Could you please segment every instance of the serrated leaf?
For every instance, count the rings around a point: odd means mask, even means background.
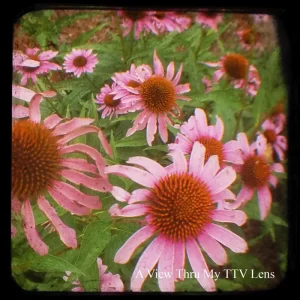
[[[79,278],[80,282],[83,287],[85,292],[98,292],[100,291],[99,272],[97,261],[94,261],[91,265],[86,271],[87,276],[79,276]]]
[[[116,146],[117,148],[128,147],[134,147],[147,145],[147,143],[145,133],[144,131],[140,131],[142,132],[137,132],[131,136],[130,137],[126,137],[116,142]]]

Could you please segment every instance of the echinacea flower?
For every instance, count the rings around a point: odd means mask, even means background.
[[[40,66],[40,62],[39,61],[30,59],[28,55],[25,54],[20,51],[13,51],[13,67],[21,66],[30,67],[36,67]]]
[[[92,54],[93,49],[86,50],[78,49],[72,49],[72,52],[68,54],[65,56],[65,60],[63,64],[66,73],[74,73],[75,76],[80,77],[82,73],[92,73],[94,69],[98,62],[97,56],[96,54]]]
[[[134,35],[136,39],[139,39],[142,32],[145,33],[153,32],[154,34],[158,34],[158,32],[153,23],[153,21],[152,16],[156,13],[151,11],[133,10],[125,11],[127,10],[122,10],[118,11],[118,17],[121,18],[121,26],[125,29],[123,33],[123,37],[129,34],[133,29],[134,31]]]
[[[131,94],[121,99],[125,103],[132,103],[132,108],[142,109],[142,112],[138,115],[133,124],[133,127],[128,130],[126,135],[127,137],[139,130],[143,130],[147,125],[147,142],[151,147],[154,136],[157,131],[157,122],[158,124],[158,131],[163,142],[167,142],[168,138],[168,133],[167,124],[173,124],[169,117],[169,114],[174,115],[173,110],[179,108],[175,101],[179,99],[188,101],[190,98],[180,95],[190,91],[190,87],[189,84],[178,84],[182,73],[183,65],[181,64],[175,78],[174,75],[175,71],[174,62],[172,62],[168,65],[166,75],[164,72],[164,68],[155,51],[154,52],[153,60],[154,68],[154,74],[153,74],[150,66],[143,65],[143,69],[136,67],[136,75],[130,74],[129,80],[134,79],[138,84],[137,88],[126,84],[121,80],[116,80],[116,83],[126,89]]]
[[[249,145],[247,137],[245,133],[238,133],[237,140],[239,141],[243,155],[244,164],[240,166],[235,166],[236,171],[240,173],[243,186],[234,202],[224,206],[230,209],[234,209],[239,207],[243,204],[252,199],[254,191],[257,191],[260,211],[260,216],[262,220],[266,218],[271,208],[272,200],[272,196],[268,184],[269,183],[276,188],[278,180],[272,173],[275,172],[284,172],[284,168],[282,164],[278,163],[270,164],[266,159],[265,155],[267,148],[267,139],[262,135],[258,136],[256,141],[250,147]]]
[[[53,58],[59,53],[51,50],[39,52],[41,50],[38,48],[27,48],[25,52],[25,53],[31,61],[36,61],[39,63],[37,66],[34,66],[33,62],[29,66],[19,65],[15,64],[14,69],[14,70],[23,75],[22,79],[21,80],[21,85],[26,85],[28,79],[31,78],[34,83],[38,82],[37,81],[37,75],[40,74],[47,73],[51,70],[60,70],[63,68],[62,67],[55,63],[48,61]]]
[[[218,24],[223,21],[223,15],[219,13],[206,11],[208,12],[203,12],[197,13],[195,19],[196,23],[198,23],[206,27],[212,28],[213,30],[218,31]]]
[[[116,117],[121,114],[127,113],[130,109],[127,103],[127,105],[122,102],[122,99],[114,99],[115,95],[118,94],[118,87],[115,82],[110,86],[106,84],[105,85],[105,86],[101,88],[100,93],[96,95],[96,103],[100,105],[98,109],[99,111],[103,110],[101,117],[104,118],[108,115],[110,119],[113,117],[114,113]]]
[[[242,47],[247,50],[250,50],[252,47],[255,48],[261,49],[262,47],[262,46],[260,42],[260,34],[256,31],[253,30],[253,28],[245,28],[247,29],[239,30],[238,29],[237,34],[240,39]]]
[[[201,286],[207,291],[212,291],[216,289],[214,280],[209,276],[203,275],[209,273],[207,265],[202,253],[203,249],[217,265],[224,265],[227,261],[227,255],[221,243],[235,252],[240,253],[247,251],[247,243],[240,237],[226,228],[214,222],[234,223],[240,226],[246,221],[247,217],[244,212],[236,210],[224,210],[214,206],[225,199],[235,199],[235,195],[227,188],[236,180],[236,174],[233,168],[229,166],[220,170],[217,154],[211,156],[205,164],[205,147],[198,142],[193,145],[190,159],[188,164],[182,151],[176,150],[171,153],[174,167],[170,170],[162,166],[157,162],[146,157],[132,157],[126,162],[138,166],[113,165],[105,168],[106,173],[126,177],[143,186],[143,188],[135,189],[132,194],[121,192],[116,199],[125,205],[120,208],[118,204],[113,205],[110,209],[111,216],[126,217],[139,217],[145,216],[144,221],[145,226],[133,234],[117,252],[114,258],[115,263],[124,264],[128,262],[135,251],[140,245],[152,238],[153,239],[141,255],[136,265],[131,278],[131,291],[140,291],[143,284],[152,269],[158,264],[158,272],[163,272],[171,275],[158,278],[159,287],[161,291],[175,291],[175,281],[183,280],[186,254],[193,271],[198,274],[197,279]]]
[[[286,116],[284,111],[284,107],[283,103],[278,103],[273,109],[270,118],[273,123],[277,126],[284,128],[286,119]]]
[[[259,134],[263,134],[266,139],[268,144],[271,144],[273,149],[274,149],[278,156],[279,160],[284,160],[284,151],[287,150],[287,141],[285,136],[281,135],[279,135],[283,128],[283,124],[276,125],[269,119],[267,119],[262,125],[263,132]]]
[[[30,245],[38,254],[43,255],[48,254],[48,247],[42,240],[37,232],[32,208],[32,204],[37,202],[39,208],[54,226],[62,241],[68,247],[77,248],[76,232],[61,221],[56,211],[50,204],[46,198],[48,194],[62,207],[73,214],[80,215],[88,215],[91,209],[101,209],[101,203],[98,196],[92,196],[84,193],[70,183],[81,185],[96,191],[109,192],[112,188],[104,173],[105,161],[97,150],[84,144],[68,144],[68,142],[79,136],[89,133],[97,133],[107,153],[111,155],[111,149],[100,128],[90,125],[95,120],[91,119],[75,118],[69,120],[61,118],[57,115],[51,115],[41,122],[40,103],[43,96],[35,93],[29,104],[29,119],[14,119],[12,126],[12,187],[11,191],[13,212],[21,211],[24,227],[24,233]],[[85,159],[68,157],[68,154],[81,153],[92,159],[95,163],[90,163]]]
[[[153,14],[152,18],[154,21],[154,25],[159,33],[170,32],[176,31],[180,33],[188,28],[191,22],[190,18],[181,14],[177,14],[176,12],[161,11],[157,11]]]
[[[100,283],[99,290],[101,292],[123,292],[124,290],[124,285],[121,279],[119,274],[113,275],[111,272],[105,273],[107,269],[107,266],[103,264],[101,258],[97,258],[97,262],[99,273],[99,279]],[[84,288],[81,285],[80,281],[78,280],[77,280],[72,282],[73,285],[77,285],[71,290],[74,292],[84,292]],[[62,277],[67,282],[71,273],[70,271],[66,271],[67,276]]]
[[[192,116],[180,126],[180,132],[176,135],[175,142],[168,145],[169,150],[179,149],[185,154],[191,155],[194,144],[198,142],[204,145],[206,150],[205,153],[205,163],[213,155],[218,155],[219,165],[224,166],[226,162],[237,164],[242,164],[243,162],[241,155],[239,143],[238,141],[232,140],[224,144],[221,142],[224,134],[224,125],[222,120],[216,115],[216,125],[207,125],[207,119],[205,111],[199,108],[195,109],[195,116]]]
[[[253,64],[249,66],[249,61],[243,56],[239,54],[235,53],[231,53],[221,57],[220,62],[202,62],[206,65],[210,67],[216,67],[219,69],[214,72],[213,79],[213,83],[217,82],[226,74],[231,80],[235,88],[244,88],[246,83],[246,92],[252,96],[256,96],[261,82],[258,70],[256,68]]]

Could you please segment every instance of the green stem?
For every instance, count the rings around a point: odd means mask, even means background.
[[[215,32],[217,43],[220,50],[222,54],[225,54],[225,49],[222,41],[221,40],[218,32]]]
[[[120,37],[121,44],[122,48],[123,61],[125,68],[127,65],[127,58],[125,48],[126,50],[125,43],[123,35],[121,28],[119,19],[117,14],[115,14],[115,21],[119,37]]]

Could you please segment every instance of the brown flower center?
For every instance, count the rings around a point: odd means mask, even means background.
[[[228,75],[235,79],[245,79],[248,69],[249,63],[247,59],[243,56],[242,55],[233,53],[234,54],[230,54],[226,55],[223,62],[225,71]]]
[[[161,11],[157,11],[159,12],[156,12],[155,17],[159,19],[163,19],[165,16],[165,12]]]
[[[87,59],[83,56],[77,56],[73,61],[74,66],[79,68],[80,67],[84,67],[86,65],[87,61]]]
[[[210,18],[214,18],[219,14],[215,12],[206,11],[208,12],[202,12],[202,14],[206,17]]]
[[[242,33],[241,37],[243,42],[248,45],[251,45],[253,41],[254,44],[255,43],[257,42],[259,37],[257,33],[253,32],[253,30],[251,29],[245,29]]]
[[[140,85],[140,83],[133,80],[130,80],[127,85],[128,86],[134,88],[141,86]]]
[[[137,20],[142,18],[146,16],[146,13],[142,11],[125,11],[123,12],[125,16],[126,17],[132,20],[133,21],[137,21]]]
[[[52,132],[41,124],[35,123],[29,120],[25,120],[23,121],[17,121],[13,123],[12,134],[12,194],[21,200],[25,200],[29,198],[38,196],[50,187],[52,183],[58,176],[58,172],[60,168],[60,159],[61,159],[58,148],[57,138],[52,133]]]
[[[104,98],[104,102],[106,106],[114,108],[112,107],[114,107],[118,106],[120,103],[120,99],[114,100],[113,99],[114,95],[107,94]]]
[[[242,179],[245,185],[251,188],[259,188],[267,184],[271,172],[269,164],[267,163],[265,159],[256,155],[252,155],[252,156],[247,157],[242,167],[241,174]]]
[[[172,82],[167,79],[163,77],[157,76],[152,76],[140,85],[140,92],[143,101],[147,109],[154,113],[165,113],[171,111],[175,103],[175,99],[176,93],[175,88]]]
[[[276,134],[274,130],[265,130],[264,133],[265,138],[266,136],[267,142],[268,143],[274,144],[276,141]]]
[[[183,241],[189,238],[196,238],[206,225],[211,222],[211,213],[214,207],[209,189],[205,183],[191,174],[172,174],[160,180],[154,189],[150,201],[150,213],[152,216],[151,224],[156,227],[158,232],[175,241]]]
[[[213,155],[217,155],[219,160],[219,163],[221,166],[224,159],[223,146],[222,142],[221,142],[214,138],[210,137],[201,137],[196,140],[200,142],[198,143],[202,143],[206,150],[205,153],[205,164],[209,157]]]

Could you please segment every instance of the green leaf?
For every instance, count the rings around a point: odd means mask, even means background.
[[[86,271],[87,276],[79,276],[79,278],[80,282],[83,287],[85,292],[100,292],[99,271],[97,262],[96,259]]]
[[[147,145],[147,143],[144,130],[139,132],[136,132],[136,133],[129,137],[126,137],[116,142],[116,146],[117,148],[126,147],[134,147]]]
[[[143,151],[149,151],[156,150],[168,153],[168,146],[166,145],[153,145],[155,146],[148,147],[143,149]]]
[[[41,47],[42,47],[46,46],[47,42],[47,36],[45,32],[42,32],[38,34],[36,38],[38,43],[39,43]]]
[[[85,275],[85,273],[80,269],[78,267],[59,257],[48,254],[47,256],[38,257],[32,264],[30,268],[34,271],[41,272],[61,272],[70,271],[79,274]]]
[[[113,130],[111,130],[110,139],[110,144],[112,148],[113,156],[113,157],[117,163],[119,161],[119,157],[118,152],[116,148],[116,142],[115,142]]]
[[[96,32],[101,30],[104,27],[108,25],[108,23],[104,23],[100,24],[94,28],[90,30],[85,32],[76,38],[71,44],[72,47],[76,47],[80,45],[85,44]]]
[[[225,279],[219,279],[216,281],[216,285],[217,289],[224,291],[230,291],[243,290],[243,285],[237,282],[231,281],[233,280]]]
[[[111,223],[106,220],[100,220],[89,224],[84,231],[81,243],[80,252],[79,256],[75,265],[82,270],[86,270],[95,262],[98,257],[102,252],[110,240],[111,236],[110,229]]]

